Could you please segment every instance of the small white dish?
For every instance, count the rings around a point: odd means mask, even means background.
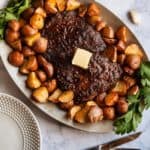
[[[19,100],[14,97],[10,96],[9,95],[0,93],[0,149],[3,150],[40,150],[40,132],[38,123],[35,117],[29,108]]]

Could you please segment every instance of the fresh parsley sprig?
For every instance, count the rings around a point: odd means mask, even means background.
[[[147,61],[147,62],[142,63],[142,64],[139,71],[141,84],[140,90],[138,94],[130,96],[128,96],[127,100],[129,104],[129,109],[127,113],[116,119],[114,123],[115,131],[118,134],[123,134],[131,132],[136,130],[138,126],[142,119],[142,114],[144,110],[150,108],[150,62]]]
[[[4,37],[4,33],[5,27],[8,21],[14,19],[18,19],[21,13],[30,6],[31,0],[10,0],[6,8],[0,9],[0,39],[1,41]]]

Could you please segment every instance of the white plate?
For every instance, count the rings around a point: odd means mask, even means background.
[[[25,104],[24,104],[19,100],[14,97],[4,94],[0,93],[0,149],[3,150],[40,150],[40,134],[38,122],[36,120],[33,114]]]
[[[92,124],[89,123],[85,124],[78,124],[66,119],[66,112],[65,112],[60,109],[54,104],[50,103],[42,104],[37,103],[30,98],[31,96],[31,92],[30,90],[26,88],[25,84],[26,76],[20,75],[18,72],[18,68],[16,68],[9,64],[7,60],[8,56],[8,55],[11,50],[4,42],[1,42],[0,45],[0,54],[2,58],[3,63],[10,76],[15,83],[25,96],[35,105],[41,110],[51,117],[64,124],[70,126],[84,131],[101,133],[110,132],[113,130],[112,122],[110,121],[102,121],[98,123]],[[101,13],[103,17],[103,19],[115,29],[119,27],[121,25],[125,25],[123,22],[110,11],[102,5],[98,3],[99,6],[101,10]],[[142,49],[143,49],[142,47],[136,38],[130,30],[129,31],[129,42],[137,43],[141,48]],[[93,0],[83,0],[81,1],[89,2],[93,2]]]

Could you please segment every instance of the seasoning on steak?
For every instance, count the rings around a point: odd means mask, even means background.
[[[102,55],[101,53],[105,50],[106,46],[104,42],[101,37],[101,34],[93,29],[93,27],[87,23],[85,18],[78,17],[75,11],[71,11],[73,12],[69,12],[57,13],[55,16],[47,18],[44,29],[42,31],[43,36],[48,37],[48,50],[44,55],[47,59],[49,61],[53,63],[56,70],[55,76],[56,76],[59,86],[62,90],[66,90],[70,89],[74,91],[75,95],[75,103],[81,103],[88,100],[95,98],[100,92],[106,91],[112,87],[117,81],[120,78],[122,71],[119,64],[110,62],[109,59]],[[87,50],[93,53],[92,57],[89,64],[89,68],[86,70],[72,65],[71,62],[76,48],[82,48]]]

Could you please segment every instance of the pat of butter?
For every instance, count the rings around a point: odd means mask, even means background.
[[[91,58],[92,57],[92,53],[84,49],[77,48],[73,58],[72,60],[72,64],[82,68],[85,69],[87,69]]]

